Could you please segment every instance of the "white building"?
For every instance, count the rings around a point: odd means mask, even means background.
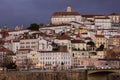
[[[82,20],[81,15],[77,12],[72,12],[70,5],[68,8],[67,6],[67,11],[65,12],[57,12],[53,13],[53,15],[51,17],[51,23],[56,25],[63,24],[67,24],[71,22],[71,21],[80,22],[81,22],[81,18]]]
[[[24,68],[27,67],[28,61],[27,55],[29,54],[31,49],[19,49],[16,54],[16,61],[15,61],[17,66],[20,68]]]
[[[70,31],[71,27],[71,24],[61,24],[57,25],[47,25],[39,28],[40,31],[43,32],[48,32],[46,31],[51,30],[55,31],[55,33],[65,32]]]
[[[95,21],[93,22],[95,22],[95,26],[99,28],[106,29],[110,29],[111,27],[111,19],[107,17],[103,16],[99,17],[101,16],[97,17],[95,17]]]
[[[24,40],[24,38],[20,40],[20,49],[29,49],[38,50],[39,48],[39,40],[40,39],[36,38],[32,37],[34,38],[25,38]]]
[[[24,29],[26,30],[17,30],[9,31],[8,34],[11,35],[15,35],[13,36],[23,34],[30,31],[31,30]]]
[[[108,16],[111,20],[112,23],[120,23],[120,14],[113,13],[113,14],[108,15]]]
[[[71,40],[71,44],[72,50],[85,51],[87,47],[86,48],[86,43],[84,41],[80,40]]]
[[[52,51],[53,47],[51,46],[51,42],[50,42],[46,40],[41,37],[39,40],[39,50],[42,51]]]
[[[20,47],[20,42],[19,41],[13,40],[11,44],[12,44],[12,50],[15,54],[17,51],[18,49],[19,51]]]
[[[42,69],[44,68],[48,69],[52,69],[56,68],[57,70],[66,69],[70,68],[71,66],[71,58],[70,53],[66,52],[64,52],[56,51],[58,52],[54,51],[39,51],[38,54],[40,55],[39,59]]]

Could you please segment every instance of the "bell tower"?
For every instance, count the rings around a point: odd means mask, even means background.
[[[68,6],[66,11],[68,12],[72,12],[72,10],[71,6]]]

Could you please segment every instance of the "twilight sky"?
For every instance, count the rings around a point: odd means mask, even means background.
[[[104,14],[116,12],[114,13],[120,13],[120,0],[0,0],[0,26],[5,26],[5,25],[10,28],[14,28],[17,25],[22,25],[27,27],[32,23],[43,23],[45,24],[50,22],[50,16],[51,16],[53,12],[60,11],[65,11],[67,6],[71,6],[73,11],[78,12],[81,14]]]

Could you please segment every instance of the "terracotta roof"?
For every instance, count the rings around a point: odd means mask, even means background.
[[[41,53],[46,53],[57,52],[67,52],[65,51],[37,51]]]
[[[71,43],[86,43],[82,40],[71,40]]]
[[[120,13],[113,13],[109,14],[109,16],[114,15],[112,16],[119,15],[120,15]]]
[[[0,32],[3,38],[5,38],[5,37],[9,36],[8,32],[6,31],[2,32]]]
[[[96,29],[99,30],[119,30],[117,29],[112,28],[110,29]]]
[[[67,35],[65,34],[61,34],[63,35],[58,35],[57,38],[58,39],[62,40],[69,39],[71,38]]]
[[[90,17],[88,18],[93,17],[96,15],[82,15],[82,17]]]
[[[120,38],[120,35],[115,35],[111,38]]]
[[[55,14],[54,12],[52,16],[62,16],[75,15],[81,15],[77,12],[55,12]]]
[[[95,37],[105,38],[104,37],[104,35],[95,35]]]
[[[104,15],[99,15],[95,14],[97,15],[93,14],[94,15],[90,14],[92,15],[82,15],[82,17],[86,17],[90,18],[96,16],[102,16]]]
[[[20,49],[17,51],[26,51],[31,50],[33,49]]]
[[[98,19],[111,19],[109,17],[105,16],[96,16],[93,18]]]
[[[0,52],[4,52],[8,55],[10,55],[14,53],[10,50],[2,46],[0,46]]]
[[[64,26],[71,26],[71,24],[61,24],[57,25],[51,24],[50,25],[46,25],[42,27],[39,28],[43,28],[48,27],[53,27]]]
[[[20,42],[20,40],[13,40],[13,42]]]
[[[89,37],[86,37],[83,39],[88,40],[93,40]]]
[[[120,61],[120,59],[99,59],[97,60],[106,61]]]
[[[76,38],[80,38],[81,37],[80,34],[76,34]]]

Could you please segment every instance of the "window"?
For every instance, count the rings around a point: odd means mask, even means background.
[[[31,44],[35,44],[35,42],[31,42]]]
[[[30,44],[30,42],[26,42],[26,44]]]
[[[26,46],[26,48],[30,48],[30,46]]]
[[[84,53],[81,54],[84,55]]]

